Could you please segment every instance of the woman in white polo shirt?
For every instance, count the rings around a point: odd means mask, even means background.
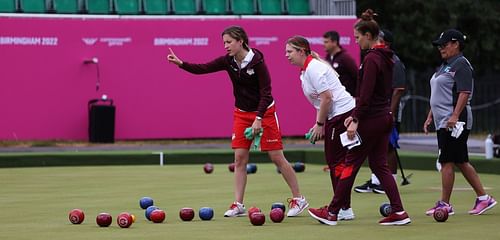
[[[304,94],[317,111],[314,124],[310,131],[310,141],[314,142],[324,138],[325,142],[324,148],[325,154],[325,159],[329,167],[333,191],[335,190],[344,166],[344,160],[347,150],[341,143],[339,135],[345,132],[344,120],[351,115],[351,113],[355,106],[355,100],[346,90],[339,80],[337,72],[329,64],[325,62],[315,53],[311,51],[309,42],[303,37],[299,36],[295,36],[287,40],[286,49],[286,56],[291,64],[295,65],[301,68],[301,73],[300,77]],[[340,211],[338,215],[338,220],[349,220],[354,219],[354,214],[350,205],[350,195],[345,204]]]

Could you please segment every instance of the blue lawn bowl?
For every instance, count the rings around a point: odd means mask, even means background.
[[[380,214],[384,217],[385,217],[389,216],[392,211],[392,208],[390,204],[388,203],[384,203],[380,206],[379,210]]]
[[[253,163],[249,163],[248,165],[247,163],[246,171],[247,169],[247,174],[253,174],[257,172],[257,165]]]
[[[153,211],[159,209],[158,207],[154,206],[150,206],[146,209],[145,214],[145,216],[147,220],[151,221],[151,220],[150,216]]]
[[[296,172],[304,172],[305,170],[305,164],[302,162],[295,162],[293,166],[293,168],[295,171]]]
[[[154,205],[154,202],[152,198],[148,197],[144,197],[140,199],[139,203],[141,208],[143,209],[147,209],[149,207]]]
[[[271,210],[277,208],[283,209],[282,210],[284,213],[286,209],[286,208],[284,203],[278,202],[276,202],[272,204],[271,209]]]
[[[207,221],[212,219],[214,215],[214,210],[212,208],[208,207],[201,207],[199,211],[199,216],[201,220]]]

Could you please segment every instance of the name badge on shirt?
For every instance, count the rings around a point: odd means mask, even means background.
[[[247,74],[252,75],[255,73],[253,69],[247,69]]]
[[[444,70],[444,73],[446,73],[450,75],[450,76],[454,78],[456,72],[452,71],[451,70],[451,66],[447,66]]]

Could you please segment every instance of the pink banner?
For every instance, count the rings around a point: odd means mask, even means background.
[[[231,83],[225,72],[203,75],[192,75],[167,62],[166,57],[170,46],[182,60],[202,63],[224,54],[221,32],[229,25],[239,25],[245,28],[250,37],[250,45],[262,51],[272,76],[272,85],[282,132],[286,136],[301,136],[315,123],[315,111],[302,94],[298,68],[289,64],[285,56],[285,40],[294,35],[302,35],[310,39],[314,50],[323,55],[322,34],[326,31],[334,29],[340,33],[342,44],[355,59],[359,59],[359,50],[352,37],[354,18],[285,18],[248,18],[187,18],[181,19],[165,18],[161,19],[139,18],[37,18],[0,16],[0,85],[0,140],[88,140],[88,115],[87,102],[105,94],[114,101],[116,108],[115,138],[120,140],[139,139],[210,138],[227,138],[231,136],[234,101]],[[98,64],[84,63],[96,57]]]

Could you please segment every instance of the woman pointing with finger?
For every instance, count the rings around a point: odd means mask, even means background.
[[[168,57],[168,61],[191,73],[198,74],[205,74],[220,71],[227,71],[233,86],[233,92],[235,99],[235,103],[232,139],[232,147],[234,151],[235,170],[234,175],[235,200],[223,216],[230,217],[245,215],[246,211],[243,202],[247,179],[246,165],[249,160],[249,151],[252,141],[245,137],[245,129],[251,127],[253,136],[261,133],[261,151],[267,152],[273,163],[277,166],[291,191],[293,197],[289,199],[289,209],[287,216],[291,217],[299,215],[302,211],[308,207],[308,201],[301,195],[295,173],[291,166],[284,156],[282,140],[277,118],[275,102],[271,93],[271,78],[262,53],[258,50],[248,46],[248,37],[244,29],[238,26],[231,26],[222,31],[222,37],[226,54],[204,64],[196,64],[183,61],[178,58],[171,49]]]

